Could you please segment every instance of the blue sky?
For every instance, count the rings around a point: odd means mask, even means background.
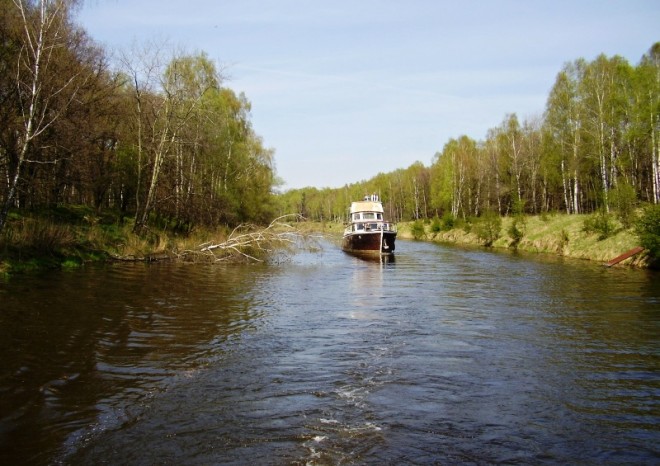
[[[245,94],[251,102],[253,128],[274,151],[278,176],[285,181],[284,189],[309,186],[336,188],[419,162],[428,165],[449,139],[467,135],[480,141],[510,113],[516,113],[521,120],[541,115],[557,73],[565,63],[580,58],[593,59],[601,53],[624,56],[634,66],[660,36],[660,0],[523,1],[365,0],[187,0],[96,0],[86,2],[77,19],[81,25],[110,51],[130,48],[132,43],[165,39],[190,53],[203,51],[224,70],[226,86]]]

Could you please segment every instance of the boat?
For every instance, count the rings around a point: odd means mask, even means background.
[[[376,255],[384,254],[389,255],[394,254],[397,229],[395,224],[385,221],[382,203],[377,195],[366,195],[362,201],[351,202],[348,224],[343,232],[342,249],[346,252],[355,254]]]

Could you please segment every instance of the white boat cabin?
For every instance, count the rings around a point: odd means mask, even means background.
[[[349,224],[345,232],[380,231],[396,231],[395,225],[384,221],[383,212],[384,214],[383,206],[377,195],[365,196],[362,201],[351,202],[350,210],[350,226]]]

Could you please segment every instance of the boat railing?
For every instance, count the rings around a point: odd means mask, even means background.
[[[347,233],[358,231],[374,231],[397,232],[397,228],[396,224],[385,222],[352,222],[346,226],[345,231]]]

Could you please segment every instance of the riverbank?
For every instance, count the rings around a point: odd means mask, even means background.
[[[187,230],[163,223],[149,228],[138,235],[132,231],[133,221],[117,212],[109,211],[99,213],[85,206],[65,206],[38,212],[31,212],[19,215],[11,214],[5,231],[0,238],[0,276],[8,276],[19,273],[32,273],[44,270],[74,268],[90,262],[125,261],[146,262],[173,259],[197,262],[260,260],[267,258],[274,250],[281,251],[291,247],[291,235],[297,232],[285,222],[292,219],[283,217],[266,226],[242,226],[232,230],[226,227],[211,229],[199,227]]]
[[[75,268],[84,263],[122,260],[149,261],[176,258],[183,252],[192,251],[204,244],[222,244],[235,233],[226,229],[209,230],[197,229],[191,232],[176,232],[166,228],[154,228],[142,235],[132,233],[131,220],[110,212],[96,214],[88,208],[70,206],[40,214],[10,217],[9,229],[0,240],[0,276],[56,268]],[[490,244],[491,248],[558,255],[571,258],[595,261],[603,264],[640,245],[639,240],[632,230],[616,225],[611,235],[602,240],[597,233],[586,232],[584,226],[591,216],[581,215],[549,214],[525,217],[524,226],[517,224],[519,233],[517,243],[510,235],[513,218],[503,218],[496,239]],[[420,240],[474,247],[484,247],[484,240],[477,235],[475,226],[465,222],[445,231],[439,227],[438,222],[424,221],[399,223],[399,238]],[[343,225],[332,222],[298,222],[294,220],[292,229],[303,236],[321,232],[327,235],[341,237]],[[645,251],[621,262],[616,266],[646,268],[652,265]],[[237,248],[230,247],[217,250],[216,254],[233,254],[239,261],[247,256]],[[268,248],[256,247],[246,252],[249,256],[267,253]],[[205,256],[197,255],[187,260],[202,260]],[[218,256],[208,256],[217,261]]]
[[[596,261],[604,264],[622,254],[641,245],[633,230],[624,228],[617,223],[611,236],[601,239],[598,233],[585,231],[585,223],[591,216],[585,215],[549,214],[541,216],[531,216],[525,217],[524,227],[518,226],[521,236],[517,242],[509,235],[514,219],[510,217],[502,218],[500,232],[490,246],[496,249],[515,249],[520,251],[558,255],[571,258]],[[399,223],[399,238],[428,240],[435,242],[484,247],[484,241],[475,231],[474,226],[466,224],[447,230],[434,231],[431,222],[423,222],[424,231],[420,238],[418,227],[414,222]],[[647,268],[651,265],[648,255],[642,252],[617,264],[617,266]]]
[[[593,216],[585,215],[548,214],[541,216],[525,216],[524,226],[516,225],[521,235],[517,242],[508,234],[515,219],[508,217],[502,218],[498,236],[489,247],[500,250],[516,250],[524,252],[550,254],[576,259],[595,261],[603,264],[640,245],[639,239],[632,229],[625,229],[615,221],[612,234],[601,240],[598,233],[585,231],[585,222]],[[431,220],[415,222],[399,222],[398,227],[398,237],[402,239],[418,240],[472,247],[484,247],[484,239],[480,238],[474,225],[461,222],[452,229],[434,231],[436,227]],[[648,254],[644,251],[618,263],[617,267],[649,268],[651,264]],[[329,223],[312,223],[307,228],[316,228],[329,235],[340,235],[343,229],[340,224]],[[423,232],[418,228],[423,225]]]

